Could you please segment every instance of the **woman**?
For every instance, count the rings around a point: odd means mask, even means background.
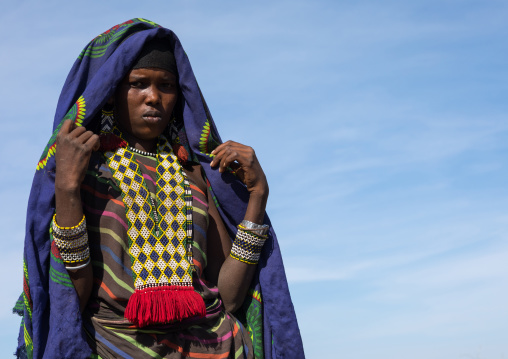
[[[18,348],[18,356],[72,358],[91,357],[118,358],[186,357],[207,358],[246,357],[303,357],[303,351],[275,236],[264,213],[268,192],[267,180],[251,148],[229,141],[222,145],[187,58],[176,36],[170,31],[143,19],[134,19],[116,26],[94,39],[80,54],[64,86],[55,117],[54,133],[38,164],[29,204],[24,266],[25,272],[22,309],[24,316]]]

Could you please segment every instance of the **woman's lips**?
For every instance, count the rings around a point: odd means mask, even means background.
[[[161,121],[162,117],[161,113],[156,111],[151,111],[144,113],[142,117],[145,121],[149,122],[154,123]]]
[[[161,117],[159,116],[143,116],[143,119],[150,121],[160,121],[161,119]]]

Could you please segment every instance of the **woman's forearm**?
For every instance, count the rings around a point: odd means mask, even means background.
[[[257,264],[249,264],[238,260],[228,255],[223,264],[219,274],[218,285],[219,291],[225,307],[227,311],[234,312],[242,305],[255,273]],[[245,216],[245,219],[256,224],[262,224],[263,222],[268,195],[267,191],[263,193],[251,193]]]
[[[57,150],[55,156],[56,169],[55,178],[55,195],[56,229],[61,232],[58,241],[62,246],[59,250],[67,251],[64,262],[79,298],[81,312],[84,309],[91,293],[93,277],[91,265],[85,265],[89,260],[89,250],[87,240],[86,226],[85,222],[79,230],[82,236],[78,235],[65,227],[74,227],[81,223],[83,212],[80,190],[92,152],[99,149],[99,137],[91,131],[87,131],[84,127],[78,126],[71,120],[65,120],[56,138]],[[72,269],[72,267],[80,267],[80,269]]]
[[[240,308],[244,301],[251,282],[255,273],[257,265],[244,263],[231,257],[227,257],[220,271],[218,283],[218,287],[225,309],[230,312],[234,312]]]
[[[79,187],[75,186],[62,186],[57,183],[55,187],[56,220],[59,226],[66,227],[72,227],[77,225],[83,217],[83,212]],[[82,268],[75,270],[68,268],[77,267],[87,262],[68,263],[65,264],[78,296],[80,305],[80,310],[83,311],[87,303],[91,293],[93,282],[93,272],[90,264]]]

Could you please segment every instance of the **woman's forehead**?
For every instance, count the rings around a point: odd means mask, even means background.
[[[177,75],[165,69],[154,67],[148,67],[146,68],[136,68],[129,71],[126,78],[137,78],[156,77],[158,78],[172,80],[172,79],[177,80]]]

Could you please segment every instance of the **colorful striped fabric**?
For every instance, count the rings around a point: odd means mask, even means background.
[[[207,315],[204,319],[195,318],[173,324],[149,327],[138,329],[124,318],[124,312],[128,299],[134,291],[133,274],[131,268],[131,258],[128,251],[130,238],[127,234],[127,229],[124,204],[121,199],[121,193],[115,185],[110,171],[101,155],[96,155],[82,186],[82,197],[89,230],[89,236],[94,276],[94,285],[91,298],[83,316],[85,329],[88,336],[90,345],[101,358],[228,358],[232,357],[253,358],[252,340],[242,324],[231,315],[223,311],[217,288],[205,280],[204,273],[207,263],[207,246],[208,212],[207,188],[201,188],[189,179],[192,193],[193,219],[193,254],[195,270],[193,277],[194,286],[206,302]],[[135,159],[144,177],[149,191],[155,193],[156,165],[156,158],[135,154]]]

